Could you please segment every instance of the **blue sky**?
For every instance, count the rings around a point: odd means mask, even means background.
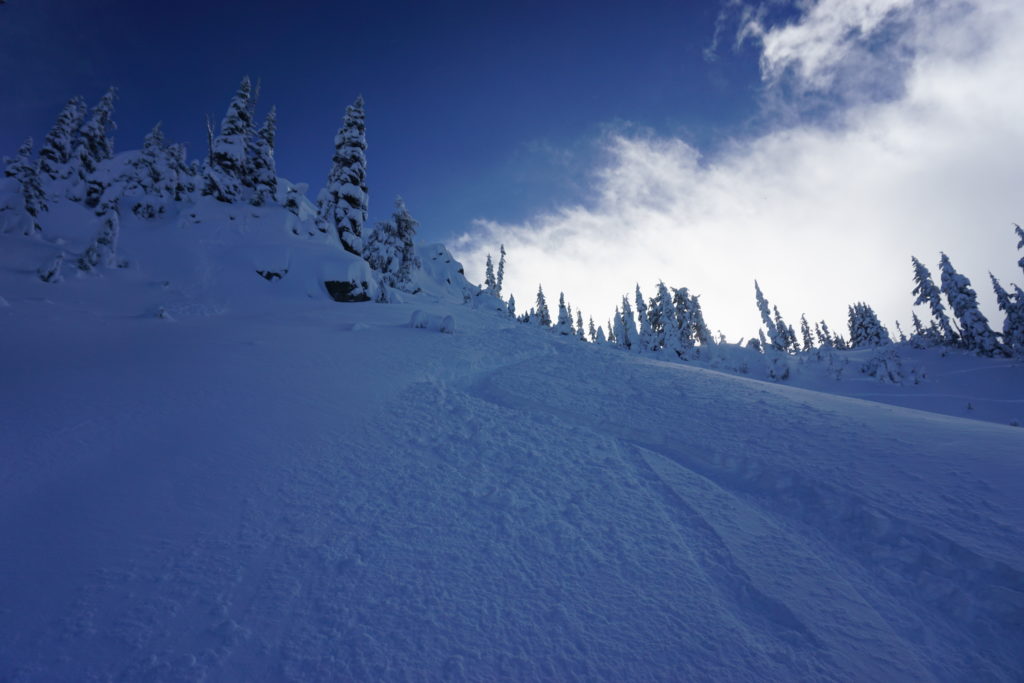
[[[261,109],[276,103],[279,114],[279,173],[316,191],[326,176],[333,138],[346,106],[360,93],[366,97],[371,221],[386,217],[395,193],[404,195],[425,240],[446,240],[474,278],[481,278],[485,256],[504,242],[509,249],[508,288],[527,306],[540,282],[601,322],[637,283],[649,294],[658,280],[702,294],[707,322],[733,339],[757,333],[753,278],[791,323],[803,313],[842,329],[849,303],[867,301],[888,325],[911,318],[911,254],[934,268],[941,250],[973,281],[987,313],[998,324],[986,273],[1020,283],[1011,222],[1024,222],[1021,190],[1024,174],[1023,5],[1017,0],[723,0],[719,2],[430,2],[319,3],[217,2],[138,3],[121,0],[10,0],[0,8],[1,149],[10,154],[27,134],[42,138],[63,102],[77,93],[94,102],[110,83],[120,87],[118,148],[134,148],[157,120],[171,139],[188,143],[193,156],[205,152],[204,115],[219,120],[242,75],[262,79]]]

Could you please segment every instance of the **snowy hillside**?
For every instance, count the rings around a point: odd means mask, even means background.
[[[140,151],[115,154],[108,136],[113,89],[86,120],[84,102],[71,99],[36,158],[29,143],[7,165],[0,202],[0,680],[953,680],[1024,680],[1024,429],[1024,371],[1011,325],[999,336],[982,320],[944,332],[941,303],[912,343],[894,344],[868,305],[851,306],[850,348],[822,322],[818,344],[803,343],[756,289],[768,336],[743,346],[711,338],[696,294],[660,285],[657,299],[624,299],[609,332],[617,341],[586,343],[582,316],[561,300],[553,316],[539,291],[535,310],[517,312],[501,290],[505,253],[477,287],[443,245],[415,245],[415,220],[399,198],[390,219],[368,229],[363,100],[347,108],[327,181],[315,199],[273,171],[274,109],[257,131],[245,79],[201,165],[153,130]],[[973,291],[949,266],[942,282],[959,321],[971,320]]]
[[[224,264],[196,255],[173,274],[130,268],[48,284],[28,276],[47,244],[4,237],[1,375],[0,548],[0,680],[360,679],[942,679],[1015,680],[1024,676],[1019,646],[1024,635],[1024,431],[740,378],[589,345],[458,303],[337,304],[324,297],[275,298],[273,288],[288,281],[251,277],[251,291],[214,286]],[[408,327],[415,309],[457,319],[455,335]],[[248,271],[258,250],[223,261]],[[123,252],[143,264],[124,229]],[[200,297],[188,299],[195,282],[211,283]],[[153,314],[160,301],[175,321]]]

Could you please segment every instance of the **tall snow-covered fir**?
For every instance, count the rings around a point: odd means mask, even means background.
[[[210,195],[222,202],[231,203],[245,199],[244,192],[252,188],[252,175],[248,157],[249,142],[253,132],[252,110],[250,105],[251,83],[249,77],[244,77],[220,125],[220,133],[213,138],[208,161],[204,170],[203,194]]]
[[[347,251],[360,256],[363,248],[363,227],[367,221],[368,203],[365,115],[363,97],[359,96],[346,110],[344,121],[335,138],[335,149],[326,185],[320,192],[317,199],[317,221],[322,231],[334,231]]]

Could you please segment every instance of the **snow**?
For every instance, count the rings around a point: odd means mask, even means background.
[[[486,305],[442,245],[421,246],[414,281],[424,291],[399,304],[333,303],[318,282],[329,268],[355,278],[363,262],[340,248],[335,235],[293,235],[285,209],[201,202],[150,222],[123,215],[117,253],[131,265],[81,277],[67,263],[97,234],[99,218],[66,202],[52,208],[41,239],[0,235],[0,456],[0,680],[670,679],[675,680],[1020,680],[1024,675],[1024,430],[1008,424],[1024,403],[1020,361],[901,348],[904,365],[926,370],[923,384],[887,385],[856,371],[874,350],[838,353],[842,374],[789,357],[790,381],[776,384],[726,372],[745,351],[722,345],[716,357],[683,365],[562,337],[540,326],[517,324]],[[43,283],[34,272],[63,249],[69,254],[62,283]],[[414,319],[440,330],[450,317],[453,334],[427,333]],[[284,273],[270,281],[254,270]]]

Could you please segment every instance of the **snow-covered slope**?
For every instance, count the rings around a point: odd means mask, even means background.
[[[0,281],[0,451],[0,680],[650,679],[679,680],[1020,680],[1024,675],[1024,430],[756,381],[583,344],[460,303],[457,264],[430,250],[448,292],[419,295],[403,305],[337,304],[279,279],[235,280],[218,273],[254,270],[260,252],[149,258],[143,224],[123,234],[123,253],[137,265],[48,285],[31,276],[53,245],[7,236]],[[415,309],[457,319],[455,335],[409,327]],[[150,270],[183,261],[171,274]]]

